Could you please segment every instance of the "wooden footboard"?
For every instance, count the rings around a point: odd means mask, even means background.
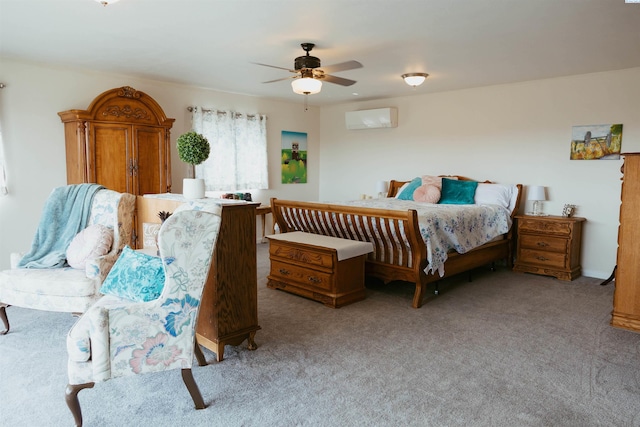
[[[281,200],[272,197],[271,204],[273,217],[281,232],[299,231],[373,243],[374,251],[368,255],[365,266],[366,275],[378,278],[385,283],[393,281],[405,281],[415,283],[415,289],[412,306],[417,309],[422,305],[427,284],[442,279],[438,273],[427,275],[424,271],[427,266],[426,255],[426,246],[420,234],[417,211],[413,210],[402,211],[359,207],[321,203]],[[457,274],[503,259],[511,260],[511,241],[506,239],[488,243],[465,254],[451,253],[445,264],[445,277]]]

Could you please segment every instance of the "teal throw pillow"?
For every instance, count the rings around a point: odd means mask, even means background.
[[[474,198],[478,182],[474,181],[453,180],[445,178],[442,178],[442,186],[441,197],[438,203],[441,204],[475,204]]]
[[[397,199],[404,200],[413,200],[413,194],[416,189],[422,185],[422,177],[416,177],[407,185],[397,197]]]
[[[113,295],[139,302],[144,302],[153,300],[159,297],[164,286],[165,276],[162,260],[158,257],[152,256],[133,250],[126,245],[100,288],[100,293]]]

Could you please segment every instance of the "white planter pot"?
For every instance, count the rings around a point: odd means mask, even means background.
[[[196,178],[183,178],[183,196],[187,199],[200,199],[205,197],[205,186],[204,179]]]

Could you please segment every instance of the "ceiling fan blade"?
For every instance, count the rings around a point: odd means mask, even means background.
[[[271,83],[280,81],[285,80],[294,79],[298,77],[299,76],[288,76],[290,77],[286,77],[273,80],[262,82],[263,83]]]
[[[356,82],[357,81],[348,79],[325,74],[322,79],[328,82],[338,84],[344,86],[350,86],[356,83]]]
[[[332,65],[325,67],[319,67],[326,73],[332,73],[354,69],[361,68],[364,66],[356,60],[352,60]]]
[[[286,68],[270,65],[266,64],[258,63],[253,62],[253,64],[267,67],[279,69],[286,70],[293,73],[297,73],[297,71]]]

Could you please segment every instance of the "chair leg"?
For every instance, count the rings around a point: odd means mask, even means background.
[[[203,409],[206,407],[204,403],[203,399],[197,385],[193,377],[191,369],[182,369],[182,377],[185,384],[193,400],[196,409]]]
[[[198,340],[195,340],[194,351],[196,358],[198,362],[199,366],[206,366],[207,364],[206,359],[197,341]]]
[[[77,385],[68,384],[65,391],[65,399],[68,407],[74,416],[75,424],[78,427],[82,427],[82,417],[81,410],[79,402],[77,395],[79,391],[85,388],[92,388],[94,385],[93,381],[92,383],[79,384]]]
[[[2,331],[0,331],[0,335],[5,335],[9,332],[10,326],[7,316],[6,311],[6,307],[9,305],[0,305],[0,319],[4,325],[5,329]]]

